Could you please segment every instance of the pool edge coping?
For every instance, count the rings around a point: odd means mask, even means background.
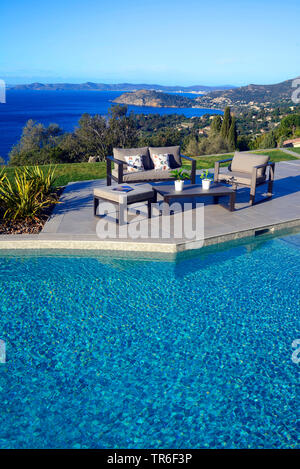
[[[214,236],[210,236],[201,240],[181,241],[171,243],[137,242],[130,241],[106,240],[73,239],[69,237],[65,239],[43,239],[39,234],[35,235],[18,235],[17,239],[12,235],[4,235],[8,237],[4,240],[0,238],[0,250],[35,250],[52,249],[75,250],[123,251],[134,252],[157,252],[174,253],[198,249],[203,247],[221,244],[230,241],[250,237],[255,237],[262,232],[267,233],[272,233],[289,228],[300,226],[300,218],[274,224],[268,224],[257,227]]]

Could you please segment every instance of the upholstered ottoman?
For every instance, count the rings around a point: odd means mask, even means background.
[[[139,185],[130,184],[133,190],[126,192],[122,192],[114,189],[115,186],[107,186],[101,187],[94,189],[93,193],[94,197],[94,216],[97,216],[97,211],[99,204],[101,200],[108,201],[113,204],[117,205],[119,214],[118,220],[120,225],[122,225],[124,221],[124,212],[127,208],[128,205],[134,204],[140,202],[147,202],[148,218],[151,218],[151,203],[155,203],[157,199],[157,195],[153,190],[151,184],[137,184]]]

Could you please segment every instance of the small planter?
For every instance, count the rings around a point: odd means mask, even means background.
[[[182,180],[175,180],[175,191],[179,191],[178,192],[183,190],[184,181]]]
[[[208,190],[210,189],[211,179],[203,179],[202,182],[202,186],[203,190]]]

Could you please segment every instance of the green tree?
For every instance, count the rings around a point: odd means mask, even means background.
[[[128,148],[136,146],[138,141],[138,135],[137,124],[133,114],[132,113],[128,116],[126,115],[127,111],[127,106],[112,106],[109,112],[111,116],[108,122],[109,131],[109,135],[108,137],[110,146],[113,147]]]
[[[250,143],[251,137],[243,135],[239,135],[237,139],[237,147],[239,150],[240,151],[246,151],[250,149]]]
[[[227,139],[229,148],[229,150],[235,150],[237,146],[237,138],[236,123],[236,119],[234,115],[231,120],[231,123]]]
[[[222,119],[220,115],[216,115],[212,120],[211,125],[210,127],[212,132],[216,133],[220,133],[222,125]]]
[[[120,104],[111,106],[108,112],[110,117],[113,118],[120,119],[118,118],[123,118],[127,115],[128,109],[127,105],[118,105]]]
[[[229,151],[229,146],[227,141],[223,139],[224,138],[220,135],[216,135],[218,136],[211,136],[208,138],[202,138],[199,143],[199,155],[204,154],[208,155],[211,154],[225,153]]]
[[[199,147],[197,139],[193,136],[189,139],[189,140],[184,150],[187,156],[198,156],[199,154]]]
[[[277,141],[275,135],[273,131],[270,132],[266,134],[265,134],[262,144],[263,142],[263,147],[267,149],[272,148],[276,148],[277,146]]]
[[[79,121],[79,126],[74,133],[75,138],[72,142],[76,145],[80,155],[84,156],[84,160],[88,160],[89,156],[94,156],[99,158],[99,160],[104,160],[108,154],[110,149],[109,138],[109,130],[107,122],[103,116],[97,115],[92,116],[86,113],[82,115]]]
[[[281,121],[278,130],[278,134],[283,137],[293,137],[296,132],[300,127],[300,114],[294,114],[284,117]]]
[[[87,154],[87,149],[84,141],[79,138],[75,133],[69,132],[64,134],[61,142],[60,143],[60,147],[61,149],[67,157],[67,162],[79,162],[86,161],[87,157],[86,152]]]
[[[39,150],[46,146],[56,146],[62,133],[61,128],[56,124],[51,124],[47,127],[40,123],[38,123],[32,120],[28,120],[22,131],[22,133],[20,141],[17,145],[13,146],[11,153],[12,155],[20,152],[35,151]]]
[[[20,142],[13,146],[9,156],[9,164],[32,164],[39,163],[45,159],[47,152],[51,153],[59,144],[62,138],[62,129],[56,124],[51,124],[47,127],[40,123],[38,123],[30,119],[23,128]]]
[[[181,132],[174,128],[164,128],[155,132],[151,132],[146,135],[141,135],[138,141],[138,146],[154,146],[152,147],[166,146],[181,145],[183,140]]]
[[[226,140],[228,137],[231,124],[231,113],[230,108],[231,107],[227,106],[224,111],[224,114],[221,129],[221,134],[224,140]]]

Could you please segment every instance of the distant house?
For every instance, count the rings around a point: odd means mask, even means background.
[[[295,138],[297,139],[292,139],[284,141],[283,143],[283,147],[291,147],[300,148],[300,138]]]

